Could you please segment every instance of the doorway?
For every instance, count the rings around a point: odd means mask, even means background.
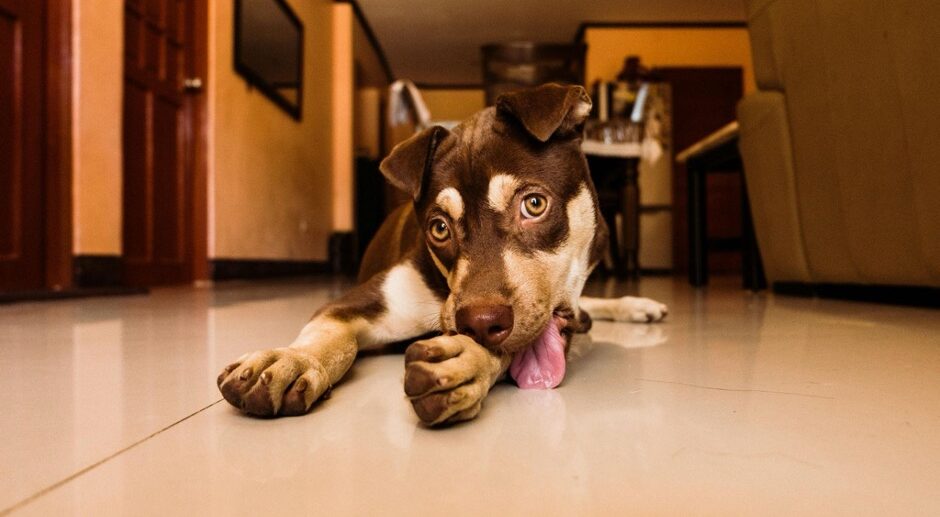
[[[185,283],[207,277],[206,247],[205,96],[202,91],[206,68],[207,1],[169,0],[125,0],[125,38],[123,116],[123,278],[126,285],[141,286]]]
[[[0,291],[15,292],[48,289],[60,290],[69,287],[71,279],[71,84],[70,78],[71,46],[71,5],[69,0],[0,0]]]
[[[716,130],[736,119],[736,105],[743,95],[743,70],[739,67],[664,67],[655,69],[655,73],[670,84],[672,100],[672,144],[673,176],[672,180],[673,236],[673,273],[679,275],[687,274],[689,266],[688,227],[688,197],[687,172],[684,164],[674,163],[676,155]],[[717,274],[740,274],[742,265],[740,252],[742,229],[741,176],[732,174],[712,175],[708,181],[707,198],[709,233],[719,244],[710,256],[709,270]]]

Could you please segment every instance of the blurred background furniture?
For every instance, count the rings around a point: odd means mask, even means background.
[[[740,155],[738,148],[739,126],[737,122],[732,122],[716,131],[679,154],[676,159],[678,163],[684,163],[688,174],[689,281],[692,286],[705,286],[708,282],[708,254],[715,249],[740,251],[742,264],[742,288],[755,291],[767,288],[753,226],[746,187],[743,181],[740,191],[741,233],[739,237],[718,239],[709,236],[708,229],[707,191],[708,175],[714,173],[733,174],[740,177],[743,173]]]
[[[461,121],[455,120],[434,119],[419,89],[411,80],[400,79],[393,82],[388,89],[388,105],[387,120],[392,129],[402,126],[414,132],[418,132],[433,126],[441,126],[449,130],[458,125]]]
[[[640,56],[628,55],[615,81],[597,80],[590,86],[593,105],[589,119],[585,123],[584,139],[582,144],[598,196],[600,211],[608,226],[610,239],[608,254],[599,270],[613,272],[622,278],[640,276],[641,221],[640,170],[645,169],[647,175],[668,175],[669,167],[663,168],[663,148],[669,146],[670,97],[668,87],[651,74],[648,68],[642,65]]]
[[[768,278],[778,288],[840,284],[940,287],[940,96],[936,87],[940,82],[940,4],[928,0],[813,2],[809,0],[748,0],[749,25],[758,91],[739,103],[740,143],[756,232]]]
[[[585,139],[582,147],[588,162],[591,175],[597,189],[599,208],[609,230],[609,264],[605,261],[598,268],[613,273],[622,278],[639,276],[640,219],[639,214],[639,190],[638,179],[641,154],[641,145],[635,142],[606,144],[600,141]]]
[[[688,207],[689,191],[686,164],[676,160],[679,153],[705,138],[713,131],[735,120],[737,104],[743,96],[744,88],[743,70],[739,67],[698,66],[694,67],[656,67],[652,72],[669,85],[671,96],[671,142],[666,151],[670,159],[669,204],[671,227],[672,272],[677,275],[688,275],[690,264]],[[708,234],[715,239],[732,239],[741,235],[741,176],[734,174],[711,175],[705,190],[708,227]],[[707,265],[709,275],[741,275],[741,255],[739,250],[711,248]],[[644,188],[645,193],[652,188]]]
[[[494,105],[499,95],[520,89],[552,82],[567,84],[582,84],[584,76],[584,65],[587,46],[582,43],[569,44],[541,43],[524,41],[486,45],[482,46],[483,79],[487,106]]]

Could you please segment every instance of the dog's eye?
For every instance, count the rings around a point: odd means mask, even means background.
[[[450,233],[447,222],[440,218],[435,218],[430,223],[429,232],[434,241],[443,242],[449,239]]]
[[[539,194],[530,194],[523,199],[521,210],[524,217],[531,219],[538,218],[546,211],[548,204],[547,198]]]

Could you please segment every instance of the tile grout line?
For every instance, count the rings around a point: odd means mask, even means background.
[[[795,396],[831,400],[835,400],[835,397],[829,396],[803,393],[778,391],[757,389],[716,387],[694,384],[676,381],[663,380],[643,378],[637,378],[640,382],[646,382],[677,385],[707,390],[711,390],[731,392],[758,393]]]
[[[98,467],[160,434],[223,401],[223,399],[220,399],[170,424],[92,464],[85,467],[61,480],[56,482],[21,500],[6,508],[0,510],[0,517],[6,516],[36,500],[46,494],[64,485],[86,473]]]

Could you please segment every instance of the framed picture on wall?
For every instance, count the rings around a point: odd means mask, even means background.
[[[300,120],[302,112],[304,28],[301,21],[285,0],[235,0],[234,41],[234,64],[236,72],[245,78],[250,85],[256,88],[295,119]]]

